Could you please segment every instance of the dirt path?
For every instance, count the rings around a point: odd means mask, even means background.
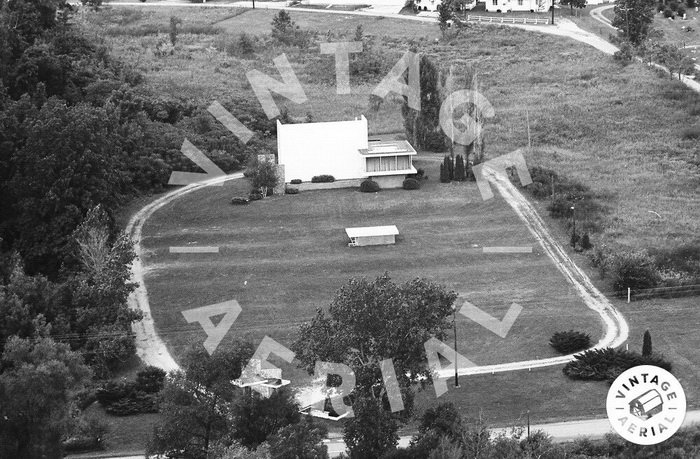
[[[167,194],[144,207],[132,216],[125,230],[132,239],[137,257],[132,264],[131,269],[132,276],[131,281],[137,283],[138,286],[128,299],[128,304],[131,309],[143,311],[143,319],[132,326],[136,339],[137,356],[146,364],[159,367],[167,371],[179,369],[179,365],[174,360],[162,339],[157,334],[151,313],[146,286],[144,280],[144,270],[141,258],[144,252],[141,242],[143,225],[155,212],[174,200],[192,192],[213,184],[243,178],[242,172],[205,181],[180,188]]]
[[[622,345],[628,338],[629,332],[629,327],[625,319],[609,301],[593,284],[585,273],[576,265],[563,248],[548,231],[546,225],[532,205],[507,178],[486,169],[486,177],[491,185],[496,187],[502,197],[513,209],[539,243],[557,268],[574,288],[579,296],[587,306],[599,314],[604,325],[605,331],[604,335],[594,348],[615,347]],[[470,375],[529,369],[563,364],[574,359],[573,354],[567,356],[490,365],[459,369],[459,375]],[[452,375],[452,370],[441,371],[441,376],[448,377]]]

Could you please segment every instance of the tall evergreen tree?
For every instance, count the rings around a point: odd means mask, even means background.
[[[464,181],[466,178],[464,159],[462,155],[457,155],[456,158],[455,171],[454,176],[454,180],[459,181]]]
[[[646,357],[646,356],[650,356],[652,353],[652,341],[651,336],[649,330],[646,330],[643,336],[643,338],[642,355]]]
[[[444,162],[443,160],[443,162],[440,166],[440,181],[443,183],[448,183],[450,182],[447,168]]]
[[[420,112],[408,106],[408,98],[404,96],[404,102],[402,108],[402,113],[404,121],[404,126],[407,137],[417,149],[439,152],[445,151],[447,147],[445,137],[439,124],[439,114],[442,100],[440,96],[440,81],[438,68],[426,55],[420,55]]]

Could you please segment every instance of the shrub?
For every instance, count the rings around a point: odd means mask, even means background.
[[[116,402],[121,399],[126,398],[134,392],[136,386],[135,382],[125,381],[118,382],[116,381],[107,381],[104,385],[97,389],[96,394],[97,401],[103,406],[108,406]]]
[[[660,276],[654,260],[650,257],[646,251],[638,251],[634,252],[619,252],[613,255],[610,265],[611,269],[613,288],[621,295],[626,295],[627,287],[635,290],[653,288],[659,284],[660,280]]]
[[[285,194],[298,194],[299,192],[298,188],[287,187],[285,190]]]
[[[86,387],[75,394],[75,399],[76,405],[81,411],[84,410],[97,400],[95,388],[91,387]]]
[[[321,175],[317,176],[313,176],[311,182],[314,183],[325,183],[334,182],[335,178],[331,175]]]
[[[644,356],[635,352],[609,348],[603,349],[591,349],[575,356],[575,360],[567,363],[563,369],[563,372],[567,377],[578,380],[610,381],[622,372],[635,366],[642,365],[654,365],[671,372],[672,365],[661,356],[656,355],[650,356]]]
[[[588,233],[584,233],[580,241],[580,247],[584,250],[589,250],[594,247],[590,241],[590,239]]]
[[[251,191],[248,198],[249,201],[255,201],[264,199],[264,198],[263,194],[258,191]]]
[[[590,335],[572,330],[562,332],[556,332],[550,340],[549,344],[560,353],[564,354],[568,354],[580,351],[590,347]]]
[[[407,178],[411,178],[415,179],[419,181],[428,178],[425,176],[425,172],[423,168],[418,168],[416,173],[407,175]]]
[[[159,392],[162,388],[165,375],[163,370],[153,367],[149,367],[138,373],[136,381],[108,381],[96,391],[96,396],[99,403],[104,407],[106,412],[114,415],[123,416],[140,413],[150,413],[158,411]]]
[[[233,197],[231,200],[231,204],[236,205],[245,205],[249,204],[249,202],[248,198],[242,197]]]
[[[403,182],[402,187],[403,185],[403,189],[408,190],[415,190],[420,188],[420,182],[417,180],[413,178],[406,178]]]
[[[128,397],[120,399],[109,405],[104,409],[107,413],[118,416],[124,416],[142,413],[153,413],[158,412],[158,394],[147,394],[143,392],[136,392]]]
[[[680,5],[679,5],[676,10],[678,16],[682,18],[686,13],[686,10],[684,6]]]
[[[571,209],[572,203],[567,199],[560,196],[555,198],[552,202],[548,204],[547,209],[553,218],[567,218],[571,217],[572,213]]]
[[[163,369],[153,366],[148,366],[137,373],[136,384],[136,390],[148,393],[155,393],[160,392],[163,388],[166,373]]]
[[[674,18],[674,14],[670,7],[666,7],[663,12],[664,17],[673,19]]]
[[[301,184],[302,182],[302,180],[300,179],[294,179],[289,183],[294,184]]]
[[[255,47],[253,41],[249,35],[244,32],[239,35],[238,42],[238,48],[240,49],[240,53],[245,56],[253,54],[255,51]]]
[[[367,179],[362,182],[361,181],[360,190],[362,192],[379,192],[381,189],[378,183],[370,179]]]

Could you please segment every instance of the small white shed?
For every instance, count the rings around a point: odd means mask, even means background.
[[[386,245],[395,244],[395,236],[400,233],[395,225],[390,226],[359,227],[355,228],[346,228],[346,233],[350,240],[348,246],[353,247],[357,246]]]

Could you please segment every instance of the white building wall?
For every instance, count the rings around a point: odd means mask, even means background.
[[[368,125],[365,116],[353,121],[327,122],[296,124],[282,124],[277,120],[277,134],[278,162],[285,166],[285,180],[288,182],[294,179],[300,179],[304,181],[310,181],[313,176],[326,174],[331,175],[337,180],[358,178],[364,176],[364,158],[357,150],[368,148]]]

